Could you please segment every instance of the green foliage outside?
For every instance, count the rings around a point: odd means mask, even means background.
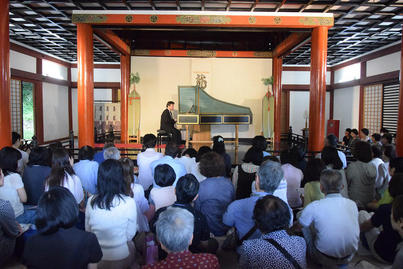
[[[23,138],[26,139],[31,139],[34,134],[35,134],[34,127],[34,94],[33,89],[34,91],[34,87],[33,83],[27,82],[22,82],[22,100],[23,106],[22,104],[23,114]]]

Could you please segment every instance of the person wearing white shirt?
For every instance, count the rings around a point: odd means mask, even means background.
[[[154,188],[151,190],[149,199],[152,204],[155,205],[155,210],[172,205],[176,201],[175,186],[172,185],[175,181],[175,173],[171,166],[167,164],[158,165],[155,169],[155,181],[159,188]]]
[[[27,164],[29,160],[29,155],[28,153],[24,151],[19,149],[19,148],[21,145],[21,135],[16,132],[12,132],[12,147],[18,150],[21,154],[21,159],[18,160],[18,167],[17,171],[22,175],[25,167]]]
[[[82,202],[84,198],[84,193],[82,185],[80,180],[72,168],[73,160],[65,149],[61,148],[53,151],[52,158],[52,166],[50,174],[45,183],[45,191],[54,186],[61,186],[66,188],[72,193],[76,200],[78,205]]]
[[[192,148],[189,148],[185,150],[180,158],[176,158],[179,162],[183,164],[185,168],[187,173],[191,173],[192,172],[192,168],[195,166],[196,162],[196,158],[197,152],[196,150]]]
[[[375,182],[375,186],[377,193],[379,199],[387,188],[388,184],[390,180],[390,176],[387,168],[384,162],[381,158],[382,158],[382,152],[381,148],[377,145],[372,145],[371,147],[373,155],[373,158],[370,163],[373,164],[376,169],[377,174]]]
[[[148,190],[153,183],[153,173],[150,166],[151,163],[162,158],[163,154],[155,151],[156,139],[155,135],[151,134],[146,134],[143,139],[143,146],[145,150],[137,155],[137,165],[139,169],[138,174],[139,183],[143,186],[144,190]]]
[[[85,230],[95,234],[101,247],[103,255],[101,262],[98,264],[98,268],[131,268],[134,263],[134,245],[132,240],[136,234],[137,228],[137,209],[135,200],[131,197],[127,195],[128,191],[127,183],[124,178],[122,164],[116,160],[110,159],[105,161],[99,166],[98,183],[98,193],[90,197],[86,206],[85,221]]]
[[[91,194],[95,194],[96,192],[97,181],[97,177],[99,165],[96,161],[93,160],[94,152],[93,148],[89,146],[83,146],[79,151],[78,155],[80,162],[73,164],[73,168],[76,174],[80,179],[84,190]]]
[[[192,167],[190,173],[194,175],[199,182],[200,183],[206,179],[206,177],[200,173],[199,163],[201,158],[204,154],[212,151],[210,147],[206,146],[203,146],[199,148],[199,149],[196,156],[195,163]]]
[[[320,177],[321,191],[325,194],[325,198],[314,201],[306,206],[299,219],[299,224],[303,227],[302,231],[307,244],[308,253],[313,260],[326,268],[330,266],[347,264],[353,257],[358,248],[360,229],[358,219],[358,210],[357,206],[352,200],[342,197],[340,193],[343,184],[341,175],[337,170],[327,169],[322,172]]]
[[[184,165],[174,157],[178,156],[179,150],[178,145],[173,142],[168,142],[165,149],[165,156],[160,159],[155,161],[151,163],[150,167],[151,167],[153,178],[154,176],[154,169],[159,165],[163,164],[167,164],[172,167],[175,172],[176,177],[173,186],[175,186],[178,179],[186,174],[186,169]],[[153,184],[153,188],[159,188],[158,183],[157,185],[154,179]]]

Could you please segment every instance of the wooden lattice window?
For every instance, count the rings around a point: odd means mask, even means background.
[[[12,79],[11,81],[10,88],[10,103],[11,119],[12,131],[22,134],[22,102],[21,81]]]
[[[364,87],[364,94],[363,98],[364,102],[363,111],[363,127],[369,129],[370,133],[371,134],[375,133],[379,133],[381,127],[382,121],[382,115],[383,93],[383,84],[375,84],[377,85],[372,85]]]

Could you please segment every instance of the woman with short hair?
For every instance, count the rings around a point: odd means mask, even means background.
[[[342,177],[342,181],[343,187],[341,191],[340,192],[343,197],[348,198],[349,198],[348,193],[348,186],[345,171],[343,168],[343,163],[339,155],[338,150],[334,147],[326,146],[328,147],[324,147],[321,153],[321,158],[324,163],[325,164],[327,169],[333,169],[339,171]]]
[[[78,268],[76,269],[96,268],[96,263],[100,261],[102,257],[102,252],[96,236],[92,233],[86,232],[78,229],[74,226],[78,220],[79,210],[75,198],[68,189],[59,186],[55,186],[42,195],[38,203],[37,216],[35,224],[39,233],[32,236],[26,242],[23,255],[23,263],[29,268],[35,268],[50,269],[54,268],[63,269]]]
[[[86,208],[85,221],[85,230],[96,234],[103,253],[102,261],[98,264],[98,268],[115,268],[119,269],[128,268],[134,263],[134,245],[132,240],[136,233],[137,227],[137,207],[134,199],[128,195],[128,187],[124,177],[122,166],[119,161],[112,159],[108,159],[101,163],[99,167],[98,176],[97,193],[89,198]]]

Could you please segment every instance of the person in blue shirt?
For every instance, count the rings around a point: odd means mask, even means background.
[[[102,151],[100,151],[94,154],[93,160],[97,162],[99,164],[100,164],[105,160],[104,157],[104,151],[108,148],[114,147],[114,144],[112,143],[105,143]]]
[[[162,158],[152,162],[150,166],[152,171],[152,175],[154,178],[154,171],[157,166],[163,164],[167,164],[172,167],[176,175],[175,181],[173,185],[175,187],[178,180],[178,179],[186,174],[186,170],[185,166],[178,160],[174,158],[179,154],[179,149],[176,143],[174,142],[168,142],[165,149],[165,154]],[[155,182],[155,180],[153,180],[153,187],[155,188],[159,188],[159,187]]]
[[[99,165],[96,161],[93,160],[94,154],[94,149],[90,146],[83,146],[79,151],[78,156],[80,161],[78,163],[74,164],[73,168],[76,174],[80,179],[84,190],[91,194],[95,194],[96,192],[97,181],[97,177]]]

